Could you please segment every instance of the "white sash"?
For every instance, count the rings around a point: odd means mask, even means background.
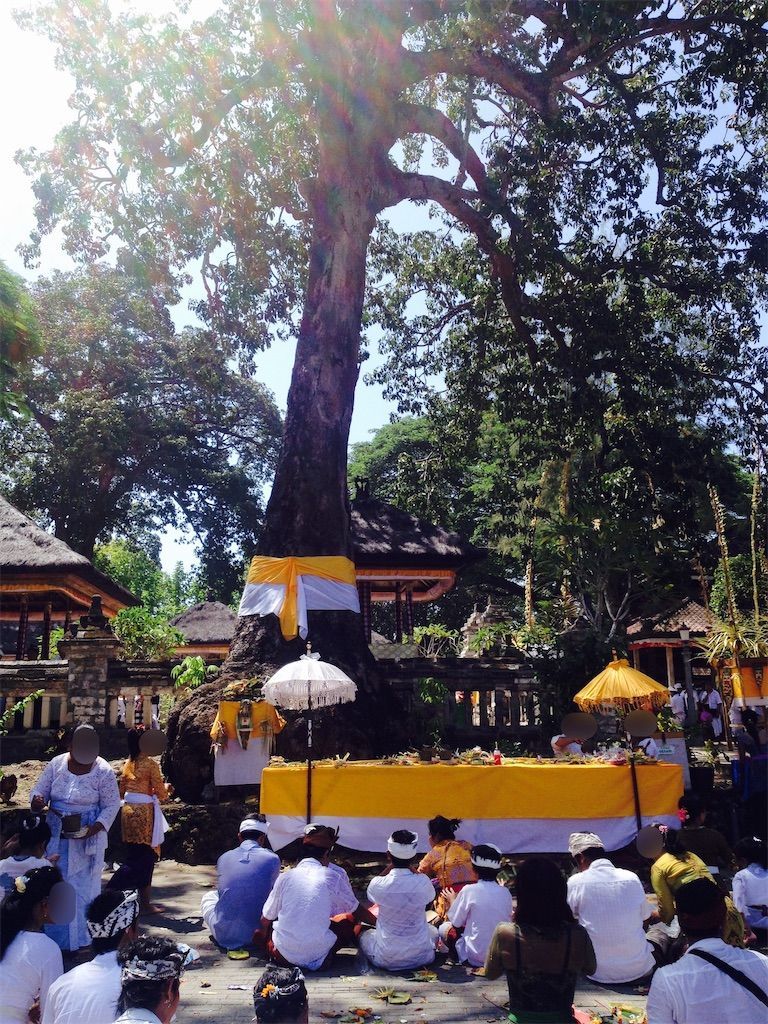
[[[123,802],[131,804],[154,804],[153,827],[150,846],[158,847],[162,844],[165,832],[167,832],[169,828],[167,821],[164,816],[157,796],[150,796],[146,794],[127,792]]]

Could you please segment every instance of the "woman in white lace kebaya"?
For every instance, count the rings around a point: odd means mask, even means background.
[[[52,834],[47,851],[48,856],[59,854],[58,866],[65,880],[73,886],[77,900],[75,917],[69,925],[47,927],[47,932],[63,950],[76,950],[91,943],[84,918],[87,905],[100,893],[108,831],[120,808],[120,798],[115,775],[108,762],[96,755],[97,741],[95,731],[89,726],[80,726],[75,732],[71,751],[53,758],[44,770],[33,790],[31,810],[39,812],[48,804],[47,821]],[[79,814],[79,828],[68,836],[65,818]]]

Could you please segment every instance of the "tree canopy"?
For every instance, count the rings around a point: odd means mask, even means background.
[[[31,299],[21,279],[15,275],[0,260],[0,419],[10,419],[26,411],[22,398],[13,388],[20,367],[24,366],[40,348],[40,337]]]
[[[451,429],[443,435],[457,447],[506,439],[529,489],[540,476],[542,448],[556,461],[594,453],[612,473],[613,445],[633,446],[647,460],[657,426],[677,437],[682,422],[724,435],[764,434],[766,355],[759,342],[758,310],[766,295],[766,40],[764,5],[745,0],[662,0],[606,4],[597,0],[222,0],[219,12],[201,22],[113,13],[105,0],[50,0],[27,18],[55,41],[61,61],[75,76],[74,121],[59,133],[52,151],[21,157],[35,184],[40,235],[62,224],[69,253],[88,262],[115,252],[120,267],[140,266],[154,284],[176,290],[199,264],[207,293],[198,310],[216,332],[247,352],[280,334],[298,339],[281,452],[259,545],[265,555],[350,553],[345,452],[361,355],[361,328],[384,327],[392,357],[381,378],[409,411],[422,411],[422,380],[435,376],[448,393]],[[276,628],[240,621],[228,665],[241,674],[277,651]],[[383,214],[403,202],[420,204],[432,219],[430,231],[397,231]],[[498,472],[476,482],[491,505],[499,499],[490,484],[509,472],[501,457]],[[39,238],[33,238],[26,255],[34,260]]]
[[[40,352],[19,373],[19,386],[32,415],[25,422],[0,426],[0,441],[4,454],[1,482],[10,500],[24,510],[50,522],[59,537],[90,558],[96,543],[119,535],[145,546],[154,531],[170,524],[189,525],[200,543],[204,581],[228,601],[241,580],[243,545],[252,549],[263,512],[262,490],[274,466],[280,419],[268,390],[232,365],[229,350],[209,330],[174,331],[161,293],[122,273],[98,266],[87,272],[58,275],[37,281],[32,290],[43,342]]]
[[[138,598],[147,612],[170,618],[180,613],[196,602],[205,600],[206,595],[194,571],[187,570],[178,562],[172,573],[165,573],[160,563],[158,545],[150,552],[122,539],[115,539],[96,546],[93,558],[95,567],[125,587]]]

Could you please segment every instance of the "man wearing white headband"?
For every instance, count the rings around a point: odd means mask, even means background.
[[[404,829],[393,832],[387,842],[389,866],[382,874],[372,879],[367,890],[368,899],[379,908],[376,927],[360,934],[360,947],[369,960],[377,967],[389,970],[403,970],[416,968],[430,963],[434,960],[437,929],[427,923],[426,908],[434,900],[434,887],[426,875],[417,873],[413,867],[418,848],[418,834]]]
[[[217,889],[204,894],[201,899],[201,910],[204,921],[216,943],[228,951],[234,960],[248,956],[246,948],[255,943],[259,946],[258,937],[254,941],[254,933],[258,931],[264,904],[280,872],[280,859],[275,853],[265,848],[269,824],[263,815],[252,815],[240,822],[238,837],[239,846],[223,854],[217,861]]]
[[[461,963],[465,961],[476,967],[484,964],[492,936],[497,925],[512,920],[512,898],[508,889],[498,883],[497,878],[501,866],[502,852],[495,844],[487,843],[474,846],[471,851],[471,862],[478,876],[478,881],[464,886],[458,893],[446,891],[445,895],[449,903],[448,918],[440,928],[440,935],[443,942]]]
[[[137,938],[138,932],[139,897],[136,891],[125,892],[111,889],[103,892],[91,902],[86,912],[86,923],[94,956],[93,960],[74,968],[59,978],[50,988],[43,1012],[42,1024],[112,1024],[117,1014],[117,1004],[121,988],[121,970],[118,960],[118,951]]]
[[[664,928],[651,922],[660,920],[653,913],[638,876],[631,871],[616,868],[607,857],[602,840],[593,832],[572,833],[569,840],[569,851],[579,872],[568,879],[568,903],[579,924],[587,930],[595,951],[597,969],[590,979],[600,983],[627,983],[644,977],[652,971],[655,964],[663,962],[670,940]]]

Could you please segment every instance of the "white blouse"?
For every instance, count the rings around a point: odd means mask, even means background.
[[[12,941],[0,963],[0,1024],[27,1024],[29,1011],[38,996],[43,1011],[50,986],[63,972],[62,954],[55,942],[43,933],[23,931]]]

